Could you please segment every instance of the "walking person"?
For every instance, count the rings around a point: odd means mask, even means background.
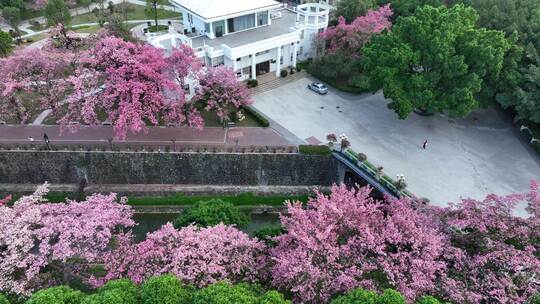
[[[425,151],[426,150],[428,142],[427,138],[426,141],[425,139],[422,145],[422,147]]]
[[[50,142],[48,135],[45,133],[44,132],[43,139],[46,145],[48,150],[50,150],[49,144]]]

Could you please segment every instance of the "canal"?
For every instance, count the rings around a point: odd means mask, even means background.
[[[148,232],[152,232],[158,230],[160,227],[168,222],[173,222],[179,213],[135,213],[133,218],[137,225],[133,230],[135,236],[137,241],[143,240]],[[276,213],[251,213],[251,220],[249,224],[241,230],[251,235],[255,231],[262,227],[267,225],[278,224],[279,222],[279,215]]]

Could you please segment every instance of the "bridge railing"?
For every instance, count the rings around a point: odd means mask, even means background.
[[[378,171],[376,167],[372,164],[366,160],[362,161],[358,161],[357,153],[351,149],[346,150],[341,153],[348,158],[352,163],[375,179],[386,188],[400,197],[406,197],[416,199],[414,195],[405,189],[400,189],[396,186],[396,182],[390,177]]]

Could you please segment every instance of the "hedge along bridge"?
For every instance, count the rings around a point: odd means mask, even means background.
[[[403,189],[399,189],[389,177],[383,175],[361,161],[352,153],[353,152],[348,150],[343,153],[335,151],[332,152],[332,156],[342,165],[338,167],[338,174],[340,177],[340,181],[345,183],[349,187],[357,184],[361,186],[370,185],[373,189],[372,195],[376,198],[382,199],[385,196],[391,196],[397,198],[406,197],[416,199],[414,195]]]

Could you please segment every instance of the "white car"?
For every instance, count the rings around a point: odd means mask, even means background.
[[[314,82],[310,84],[309,83],[308,88],[322,95],[327,94],[328,92],[328,88],[323,84],[319,82]]]

